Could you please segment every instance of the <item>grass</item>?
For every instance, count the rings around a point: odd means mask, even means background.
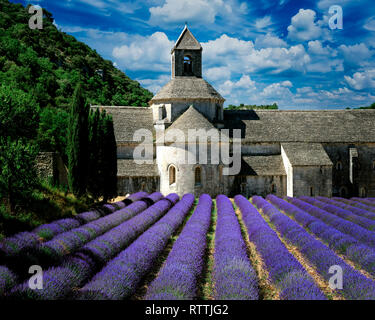
[[[278,289],[273,285],[271,283],[269,279],[269,275],[266,267],[261,257],[256,248],[255,244],[250,241],[248,233],[245,225],[243,219],[242,214],[239,208],[235,204],[233,200],[232,202],[235,210],[241,229],[242,235],[247,247],[247,251],[251,264],[255,271],[256,271],[259,283],[259,296],[261,300],[280,300],[279,293]]]
[[[365,270],[363,269],[361,265],[356,262],[351,260],[346,254],[346,248],[341,250],[339,250],[335,247],[331,247],[329,243],[323,239],[317,236],[308,229],[310,228],[304,228],[313,238],[323,243],[332,250],[346,263],[366,277],[374,281],[375,281],[375,277]],[[301,226],[301,224],[296,220],[294,216],[285,211],[278,208],[280,212],[284,214],[297,223]]]
[[[270,220],[267,215],[264,214],[262,210],[256,207],[258,211],[269,226],[274,230],[281,241],[288,250],[297,260],[304,267],[307,272],[314,280],[317,285],[329,300],[343,300],[343,297],[330,288],[327,282],[309,262],[303,255],[298,248],[290,243],[283,237],[281,235],[278,231],[275,226]]]
[[[80,212],[86,211],[94,202],[90,199],[78,199],[61,188],[49,185],[47,182],[42,182],[38,189],[34,190],[31,197],[22,201],[22,206],[17,206],[13,213],[6,206],[0,204],[0,240],[5,237],[7,237],[19,232],[25,231],[29,231],[42,224],[51,222],[58,219],[68,218],[73,216]]]
[[[213,300],[213,284],[212,273],[214,264],[214,260],[215,236],[216,229],[217,213],[216,200],[213,200],[212,212],[211,217],[211,224],[206,237],[207,244],[205,254],[205,263],[203,271],[201,276],[198,280],[198,294],[197,292],[198,299],[207,300]]]
[[[172,236],[168,241],[166,246],[160,255],[159,254],[152,268],[147,275],[142,281],[139,285],[135,293],[131,296],[130,300],[143,300],[145,297],[149,286],[152,282],[158,275],[166,260],[169,254],[172,249],[175,242],[178,238],[187,222],[190,218],[194,211],[198,203],[198,199],[195,199],[192,207],[181,226],[176,230]]]

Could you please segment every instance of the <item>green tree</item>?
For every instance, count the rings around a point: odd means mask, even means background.
[[[88,164],[88,123],[89,107],[85,98],[82,92],[81,84],[78,84],[74,92],[73,101],[70,112],[68,134],[68,142],[67,146],[68,154],[69,184],[71,192],[78,197],[85,195],[87,186]]]
[[[98,199],[100,197],[102,188],[98,179],[100,167],[101,158],[99,157],[100,153],[100,135],[99,137],[100,129],[100,112],[97,108],[94,113],[91,109],[89,120],[89,150],[88,173],[88,184],[87,189],[89,193],[94,199]]]
[[[30,94],[25,93],[20,90],[14,89],[8,86],[2,85],[0,88],[0,137],[10,137],[14,140],[19,138],[32,140],[36,137],[39,121],[39,108],[37,104]]]
[[[67,141],[67,137],[66,133],[68,128],[69,118],[69,113],[62,109],[47,107],[41,111],[40,116],[40,122],[38,132],[38,144],[42,152],[43,151],[54,152],[58,151],[65,161],[67,161],[66,149]]]
[[[15,212],[16,204],[21,203],[25,205],[30,198],[33,191],[37,184],[35,169],[35,159],[37,152],[36,146],[30,143],[26,143],[21,139],[12,141],[11,136],[7,138],[0,138],[0,165],[1,169],[0,178],[0,198],[7,199],[11,212]]]
[[[105,201],[116,196],[117,194],[117,146],[115,137],[112,117],[109,115],[104,118],[105,134],[105,143],[104,147],[103,172],[105,173],[104,180],[104,189],[103,196]]]

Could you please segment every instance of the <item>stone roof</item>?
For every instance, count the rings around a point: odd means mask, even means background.
[[[172,53],[175,49],[184,50],[201,50],[202,48],[200,44],[194,36],[190,31],[186,25],[185,27],[181,34],[172,50]]]
[[[316,142],[327,143],[340,142],[344,143],[367,142],[375,142],[375,110],[344,110],[328,111],[324,110],[312,111],[255,110],[225,110],[224,115],[225,127],[229,129],[241,129],[244,142]]]
[[[194,77],[188,77],[184,76],[182,77],[175,77],[169,82],[151,99],[150,104],[157,102],[162,102],[170,100],[216,100],[222,102],[226,101],[207,81],[202,78]]]
[[[188,129],[195,129],[197,130],[202,129],[208,131],[212,129],[217,130],[211,122],[203,115],[192,106],[190,106],[178,119],[174,121],[170,127],[166,130],[165,135],[172,130],[181,130],[185,135],[186,140],[188,136]],[[167,139],[166,140],[168,143]]]
[[[150,164],[136,164],[133,159],[118,159],[117,161],[117,165],[118,169],[117,176],[122,177],[155,177],[159,176],[159,175],[156,163]]]
[[[282,176],[286,174],[281,155],[271,155],[267,156],[242,156],[241,169],[239,175],[248,176]]]
[[[114,128],[116,140],[118,142],[132,142],[135,131],[139,129],[145,129],[149,130],[154,133],[152,109],[143,107],[128,107],[106,106],[92,106],[93,109],[98,108],[106,110],[106,112],[112,116],[114,123]]]
[[[289,160],[293,166],[332,166],[333,164],[323,147],[321,143],[282,143],[282,147],[284,150]]]

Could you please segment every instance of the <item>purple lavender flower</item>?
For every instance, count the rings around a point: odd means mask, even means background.
[[[80,251],[90,255],[103,264],[122,250],[128,245],[137,237],[169,210],[175,200],[179,198],[177,194],[169,194],[166,198],[159,201],[138,215],[131,219],[126,221],[123,223],[83,246]],[[169,202],[168,199],[172,199]]]
[[[19,297],[28,299],[47,300],[57,300],[75,296],[75,289],[82,287],[100,265],[98,265],[98,252],[103,253],[99,251],[82,250],[64,258],[60,266],[50,268],[43,273],[44,286],[42,290],[30,290],[27,283],[17,286],[11,293],[13,297]],[[117,242],[121,242],[124,246],[126,241],[129,242],[135,238],[138,230],[138,234],[150,224],[167,210],[164,209],[171,207],[171,201],[163,199],[158,202],[137,216],[127,222],[127,228],[112,230],[123,231],[122,235],[118,233],[114,235],[106,237],[99,237],[99,241],[95,241],[99,248],[101,244],[104,247],[106,240],[113,241],[107,245],[113,250],[104,251],[106,256],[106,260],[109,261],[115,256],[121,246]],[[149,241],[142,243],[142,250],[137,249],[132,255],[138,255],[141,253],[150,253],[151,244],[157,246],[160,242],[160,235],[166,234],[165,242],[169,239],[172,226],[168,223],[180,218],[182,222],[181,214],[186,215],[187,210],[184,214],[184,207],[189,196],[185,196],[185,200],[168,212],[169,219],[162,218],[156,225],[159,229],[153,227],[152,231],[144,233],[151,236]],[[190,194],[190,206],[190,208],[195,198]],[[170,199],[176,199],[176,195],[170,195]],[[159,234],[156,232],[160,229]]]
[[[364,269],[374,276],[375,274],[375,264],[373,264],[375,257],[375,250],[368,246],[362,244],[354,238],[339,231],[334,228],[327,225],[320,220],[310,215],[306,212],[295,206],[287,202],[272,195],[268,195],[267,200],[276,206],[281,210],[293,216],[296,220],[301,225],[307,228],[319,238],[326,242],[332,248],[340,253],[345,255],[354,262],[358,263]],[[357,252],[361,252],[360,256]],[[307,224],[306,221],[310,221]]]
[[[41,239],[40,238],[37,234],[30,232],[22,232],[10,237],[6,238],[0,242],[0,250],[7,256],[12,256],[18,254],[22,249],[26,247],[31,246],[35,247],[36,246],[40,243]]]
[[[243,196],[237,195],[234,199],[242,214],[243,220],[249,235],[249,240],[255,244],[257,250],[261,256],[269,274],[270,280],[280,291],[280,295],[281,299],[290,300],[323,300],[325,297],[304,268],[288,250],[280,240],[276,233],[267,224],[254,206]]]
[[[33,232],[39,235],[39,236],[45,240],[47,240],[51,239],[58,234],[68,231],[75,228],[79,227],[80,225],[79,221],[77,219],[69,218],[67,219],[63,219],[55,221],[51,223],[42,225],[33,230]]]
[[[374,198],[362,198],[354,197],[350,199],[356,201],[357,201],[364,204],[369,205],[367,206],[375,207],[375,202]]]
[[[215,240],[214,263],[213,273],[214,291],[214,297],[218,300],[256,300],[259,298],[257,277],[255,272],[251,265],[250,261],[247,255],[246,246],[241,233],[241,229],[232,204],[228,198],[224,195],[220,195],[216,198],[217,210],[217,222]]]
[[[360,226],[369,230],[373,230],[375,227],[375,221],[368,219],[353,213],[350,211],[340,208],[335,205],[330,204],[310,197],[303,196],[298,198],[304,201],[308,202],[324,210],[334,214],[342,218],[352,222],[359,225]]]
[[[203,270],[205,249],[206,249],[206,237],[208,229],[210,225],[211,218],[212,200],[209,195],[205,194],[200,196],[199,202],[192,216],[188,221],[169,254],[167,259],[157,278],[150,285],[145,299],[152,300],[161,299],[165,297],[171,298],[175,300],[190,299],[196,298],[197,288],[197,279]]]
[[[112,260],[87,284],[80,290],[81,299],[111,299],[116,300],[123,299],[134,293],[143,276],[146,275],[174,232],[183,221],[190,209],[194,201],[194,196],[190,194],[186,194],[168,213],[153,226],[145,232],[125,250],[120,253],[116,258]]]
[[[81,224],[85,224],[91,222],[100,218],[101,216],[100,212],[96,211],[97,210],[94,210],[90,211],[81,213],[76,216],[79,221],[83,221],[82,222]]]
[[[338,207],[351,212],[358,216],[363,217],[369,219],[375,220],[375,213],[368,211],[364,209],[353,206],[349,204],[338,201],[324,197],[316,197],[316,199],[328,204],[330,204]]]
[[[369,211],[375,214],[375,206],[373,207],[362,203],[358,201],[342,198],[334,197],[331,199],[333,200],[341,202],[342,202],[348,205],[362,209],[366,211]],[[371,216],[367,216],[367,218],[373,219],[371,214]]]
[[[354,269],[345,262],[324,244],[316,239],[294,221],[280,212],[268,202],[260,197],[256,196],[252,198],[254,202],[270,219],[282,236],[289,242],[299,248],[302,254],[315,268],[320,275],[328,282],[332,275],[329,273],[330,267],[337,265],[341,267],[343,271],[343,289],[339,291],[346,299],[358,299],[360,300],[375,299],[375,283]]]
[[[57,261],[62,257],[75,251],[86,243],[103,234],[113,228],[130,219],[146,209],[147,208],[147,204],[144,200],[135,202],[128,206],[111,214],[65,233],[60,234],[53,238],[52,240],[42,244],[39,249],[42,254]],[[152,196],[155,200],[159,199],[163,196],[159,193]]]
[[[354,238],[370,246],[375,246],[375,236],[374,232],[372,232],[352,222],[351,222],[329,212],[319,208],[313,205],[315,201],[308,198],[304,201],[294,198],[288,198],[288,201],[315,217],[321,220],[327,224],[344,233],[350,235]]]
[[[17,280],[17,276],[10,270],[5,266],[0,266],[0,297],[2,296],[10,289],[14,286],[16,285]]]

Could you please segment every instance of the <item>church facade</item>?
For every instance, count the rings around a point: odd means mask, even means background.
[[[138,107],[92,106],[92,108],[105,109],[113,118],[118,150],[118,193],[124,195],[141,190],[150,192],[158,190],[165,194],[175,192],[180,195],[190,192],[198,196],[203,193],[209,193],[212,197],[222,193],[231,196],[241,193],[246,196],[274,194],[280,196],[352,196],[375,197],[375,110],[301,111],[267,110],[225,110],[223,106],[225,100],[209,83],[202,78],[202,47],[186,26],[171,52],[171,80],[152,99],[147,108]],[[178,144],[178,137],[172,138],[176,132],[185,137],[189,135],[190,130],[213,133],[230,132],[227,140],[218,142],[221,148],[226,143],[231,156],[238,156],[240,160],[240,170],[234,174],[225,174],[226,165],[221,160],[217,161],[198,161],[191,163],[186,161],[190,156],[196,158],[187,144]],[[133,158],[136,150],[140,143],[138,133],[144,131],[151,132],[152,138],[142,143],[152,150],[152,158],[143,164]],[[236,128],[241,137],[241,154],[236,154],[231,135]],[[209,141],[205,145],[210,156],[213,152],[213,143]],[[199,149],[201,141],[197,139]]]

